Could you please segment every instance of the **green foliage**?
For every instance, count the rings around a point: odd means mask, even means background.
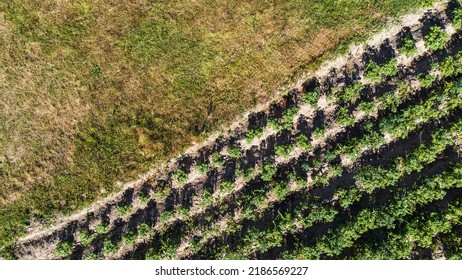
[[[352,188],[340,188],[337,192],[337,194],[339,198],[339,203],[342,208],[346,209],[350,206],[355,202],[359,201],[361,197],[361,193],[359,189],[354,187]]]
[[[441,75],[446,78],[447,77],[452,77],[458,75],[462,73],[462,52],[459,52],[457,55],[448,57],[441,62],[436,64],[436,66]]]
[[[228,180],[223,180],[218,187],[218,190],[221,195],[225,195],[231,192],[234,188],[234,184],[233,182]]]
[[[417,78],[421,84],[422,87],[427,88],[431,86],[436,79],[437,78],[433,75],[429,74],[422,74],[424,73],[417,75]]]
[[[308,137],[302,134],[296,138],[296,146],[306,152],[312,151],[313,148],[310,141]]]
[[[324,126],[323,126],[316,128],[313,132],[313,137],[316,139],[320,139],[324,137],[326,131],[326,127]]]
[[[106,223],[102,223],[97,226],[96,227],[95,232],[99,234],[100,235],[102,235],[108,233],[109,229],[107,224]]]
[[[228,149],[228,153],[231,158],[239,158],[241,155],[241,149],[240,151],[239,147],[233,147]]]
[[[363,102],[365,101],[358,103],[358,108],[362,111],[367,115],[369,115],[374,112],[375,107],[375,103],[374,101],[368,102]]]
[[[258,127],[260,128],[250,129],[248,130],[246,134],[246,138],[248,143],[252,142],[254,138],[260,138],[263,134],[264,128],[262,127]]]
[[[125,216],[126,215],[131,211],[132,207],[131,205],[121,205],[117,207],[118,212],[121,216]]]
[[[277,171],[277,168],[274,164],[270,163],[265,163],[264,165],[260,167],[261,176],[262,180],[268,182],[272,180]]]
[[[198,164],[196,168],[197,168],[198,172],[202,174],[203,175],[207,174],[207,173],[209,170],[209,165],[204,163],[202,164]]]
[[[438,26],[432,26],[429,33],[424,37],[425,45],[428,49],[434,51],[438,50],[443,49],[447,42],[449,38],[448,34]]]
[[[276,194],[276,198],[278,201],[282,201],[290,191],[290,187],[286,184],[282,182],[277,182],[274,188],[273,189],[275,196]]]
[[[162,187],[156,188],[152,195],[155,200],[160,201],[161,201],[167,198],[171,193],[171,187],[169,186],[166,186]]]
[[[78,232],[78,237],[80,241],[81,244],[85,247],[89,246],[93,240],[95,236],[95,235],[90,232],[89,230],[84,229]]]
[[[350,86],[344,88],[343,91],[340,91],[336,93],[338,100],[342,103],[348,103],[352,104],[353,103],[358,99],[360,98],[361,91],[362,91],[364,87],[362,83],[358,82],[356,82]]]
[[[410,37],[405,37],[403,41],[403,44],[399,50],[400,52],[408,57],[412,56],[417,50],[415,43],[415,41]]]
[[[280,145],[275,147],[275,151],[276,155],[278,155],[286,158],[287,157],[288,157],[291,152],[292,152],[294,148],[293,145]]]
[[[117,253],[119,249],[118,245],[114,244],[111,240],[105,240],[103,244],[103,254],[106,255],[113,255]]]
[[[146,194],[141,192],[138,196],[138,199],[139,203],[143,205],[147,205],[149,200],[148,194],[147,196]]]
[[[137,231],[137,235],[140,237],[147,237],[151,235],[152,233],[152,227],[145,223],[141,223],[138,227]]]
[[[180,169],[176,169],[172,174],[172,179],[179,184],[182,185],[187,182],[188,178],[188,173]]]
[[[167,224],[174,219],[175,215],[174,216],[174,211],[163,211],[159,216],[159,222],[163,225]]]
[[[268,120],[268,125],[277,131],[280,131],[284,129],[289,130],[291,131],[294,118],[297,114],[299,110],[298,108],[289,108],[283,113],[281,118],[279,119],[273,118]]]
[[[344,127],[349,126],[355,123],[355,119],[353,115],[352,115],[348,112],[348,108],[344,107],[342,107],[338,110],[337,115],[337,121],[340,126]]]
[[[366,69],[365,78],[370,81],[375,83],[382,82],[385,78],[397,75],[398,71],[397,66],[397,61],[396,59],[392,59],[380,65],[379,65],[372,61],[366,66]]]
[[[452,23],[454,28],[457,30],[458,30],[462,29],[462,9],[460,8],[458,9],[456,9],[453,14],[453,19]]]
[[[222,155],[220,153],[216,152],[214,152],[211,156],[213,165],[218,168],[222,167],[224,163],[224,159]]]
[[[56,255],[57,255],[61,257],[65,257],[69,256],[72,252],[74,245],[72,242],[62,242],[58,244],[55,250]]]
[[[98,258],[96,254],[94,253],[90,253],[83,259],[86,260],[97,260]]]
[[[207,207],[211,205],[214,201],[212,192],[211,192],[208,190],[204,190],[200,201],[200,205],[203,207]]]
[[[317,87],[314,91],[306,92],[303,97],[304,102],[310,105],[311,107],[316,108],[317,108],[319,98],[321,94],[319,87],[318,89]]]
[[[132,246],[135,242],[137,238],[137,236],[135,232],[130,232],[128,233],[123,235],[122,238],[122,243],[127,246]]]

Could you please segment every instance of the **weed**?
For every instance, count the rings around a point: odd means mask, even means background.
[[[401,53],[408,57],[412,56],[417,50],[415,43],[415,41],[410,37],[405,37],[404,40],[403,44],[400,48],[399,50],[400,52]]]
[[[122,241],[124,245],[128,246],[132,246],[135,242],[137,238],[137,236],[135,232],[130,232],[128,233],[123,235],[122,237]]]
[[[174,219],[175,216],[173,211],[163,211],[165,212],[160,213],[159,220],[159,222],[163,225],[167,224]]]
[[[462,9],[458,8],[460,9],[456,9],[453,14],[453,19],[452,23],[455,29],[458,30],[462,29]]]
[[[282,201],[286,196],[289,192],[290,191],[290,187],[287,184],[280,182],[279,181],[273,189],[274,193],[275,194],[278,201]]]
[[[198,172],[202,174],[203,175],[207,174],[207,173],[209,170],[209,165],[204,163],[202,164],[198,164],[196,168],[197,168]]]
[[[256,138],[258,139],[259,138],[263,135],[264,128],[262,127],[258,127],[260,128],[251,129],[247,131],[246,136],[247,142],[250,143]]]
[[[292,129],[292,125],[294,118],[297,114],[299,110],[298,108],[290,108],[285,111],[282,116],[282,125],[283,129],[290,130]]]
[[[222,155],[220,153],[216,152],[214,153],[213,153],[211,157],[212,159],[212,164],[217,168],[218,168],[222,167],[224,163],[224,159]]]
[[[178,184],[182,185],[187,182],[189,174],[184,171],[180,169],[177,169],[176,171],[172,173],[172,177]]]
[[[296,146],[306,152],[312,151],[313,148],[310,141],[308,137],[302,134],[296,138]]]
[[[369,115],[374,112],[375,107],[375,103],[374,101],[368,102],[362,101],[364,102],[359,103],[358,108],[359,109],[368,115]]]
[[[95,232],[99,234],[100,235],[102,235],[108,233],[109,230],[108,225],[109,224],[103,223],[100,224],[96,227]]]
[[[132,207],[131,205],[121,205],[117,207],[118,212],[121,216],[125,216],[126,215],[131,211]]]
[[[449,37],[447,33],[442,30],[442,28],[438,26],[431,26],[429,34],[426,35],[424,39],[425,42],[425,46],[429,49],[433,51],[439,50],[444,48]]]
[[[293,150],[294,149],[293,145],[280,145],[275,147],[275,151],[276,155],[277,155],[281,156],[285,158],[289,156],[289,155]]]
[[[119,247],[110,240],[105,240],[103,244],[103,254],[106,255],[112,255],[116,254],[119,250]]]
[[[57,255],[61,257],[65,257],[69,256],[72,252],[74,245],[72,242],[62,242],[58,244],[55,250],[56,255]]]
[[[261,176],[262,180],[268,182],[272,180],[277,171],[277,168],[274,164],[270,163],[265,163],[264,165],[260,167]]]
[[[90,253],[83,259],[86,260],[97,260],[98,258],[96,254],[94,253]]]
[[[200,201],[200,205],[203,207],[207,207],[213,204],[214,200],[212,192],[208,190],[204,190]]]
[[[171,193],[171,187],[169,186],[163,186],[165,187],[160,187],[156,188],[154,192],[153,191],[152,196],[155,200],[160,201],[165,200]]]
[[[181,219],[185,220],[189,217],[190,209],[188,207],[184,206],[180,206],[177,210],[178,211],[176,211],[178,215]]]
[[[82,245],[85,247],[89,246],[93,240],[95,236],[95,235],[90,232],[89,230],[83,229],[78,233],[78,237]]]
[[[225,195],[231,192],[234,188],[234,183],[231,181],[226,180],[222,181],[218,187],[218,190],[221,195]]]
[[[385,78],[389,77],[394,76],[398,73],[397,65],[397,61],[395,58],[386,62],[381,65],[376,64],[373,60],[366,67],[366,71],[365,78],[370,81],[375,83],[382,82]]]
[[[147,196],[145,193],[140,193],[138,197],[138,199],[139,203],[143,205],[147,205],[149,200],[148,194]]]
[[[417,79],[420,83],[422,87],[427,88],[431,86],[436,79],[436,78],[434,75],[421,73],[417,77]]]
[[[228,153],[231,158],[239,158],[241,156],[241,152],[239,148],[238,147],[228,148]]]
[[[343,91],[338,91],[335,94],[338,98],[341,103],[353,103],[359,98],[360,98],[361,91],[362,91],[364,87],[362,83],[356,82],[352,85],[344,88]]]
[[[352,115],[348,112],[348,108],[342,107],[338,110],[337,115],[337,120],[339,125],[343,127],[349,126],[355,123],[355,119],[353,115]]]
[[[314,91],[306,92],[303,97],[304,102],[308,104],[315,109],[316,109],[318,105],[318,101],[321,94],[320,90],[318,87],[313,90]]]
[[[139,225],[137,231],[137,235],[141,237],[146,237],[151,235],[152,233],[152,228],[148,225],[149,224],[143,223]]]
[[[313,136],[315,139],[319,139],[323,138],[326,132],[326,127],[324,126],[323,126],[316,128],[313,132]]]

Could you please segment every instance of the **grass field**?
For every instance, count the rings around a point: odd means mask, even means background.
[[[275,89],[299,72],[316,66],[319,61],[336,53],[353,40],[361,40],[377,30],[389,19],[434,2],[429,0],[309,1],[181,1],[119,1],[13,0],[0,4],[0,247],[3,257],[9,257],[12,241],[24,233],[27,226],[45,222],[58,213],[70,213],[114,191],[118,180],[127,181],[142,173],[158,162],[182,151],[193,142],[202,140],[208,133],[229,122],[244,111],[270,98]]]

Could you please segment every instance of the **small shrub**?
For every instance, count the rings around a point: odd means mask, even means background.
[[[281,124],[280,123],[278,119],[276,118],[272,118],[268,120],[268,126],[272,128],[277,131],[281,131],[283,129],[283,125]]]
[[[95,230],[97,232],[95,233],[101,234],[99,235],[105,234],[107,233],[109,229],[108,230],[108,225],[106,223],[102,223],[98,225]]]
[[[122,205],[117,207],[118,213],[122,216],[124,216],[129,213],[131,209],[131,205]]]
[[[275,147],[275,153],[280,156],[287,157],[293,150],[293,146],[291,145],[280,145]]]
[[[224,163],[224,159],[223,157],[220,153],[216,152],[211,155],[213,165],[218,168],[222,167]]]
[[[319,139],[323,138],[326,132],[326,127],[324,126],[323,126],[316,128],[313,132],[313,136],[315,139]]]
[[[462,29],[462,9],[458,8],[460,9],[456,9],[453,14],[453,22],[452,22],[455,29],[458,30]]]
[[[245,182],[249,181],[253,177],[254,173],[254,169],[253,168],[249,168],[245,170],[239,169],[237,169],[235,174],[237,178],[238,177],[243,177]]]
[[[349,126],[355,123],[355,117],[348,113],[348,108],[342,107],[342,109],[341,107],[337,113],[337,116],[338,124],[343,127]]]
[[[270,163],[266,163],[260,168],[262,180],[268,182],[272,180],[277,171],[277,167],[274,164]]]
[[[202,164],[197,165],[197,168],[198,172],[204,175],[208,173],[207,172],[209,171],[209,165],[204,163]]]
[[[418,75],[417,78],[419,81],[422,87],[427,88],[431,86],[436,79],[436,77],[430,74],[424,74],[422,73]]]
[[[310,141],[308,137],[302,134],[296,138],[296,146],[306,152],[308,152],[312,150],[313,148]]]
[[[369,102],[361,102],[358,106],[358,108],[366,114],[369,115],[374,112],[375,104],[375,102],[373,101]]]
[[[263,134],[264,128],[262,127],[258,128],[257,128],[250,130],[247,131],[246,136],[247,142],[249,142],[249,143],[253,141],[253,139],[258,138],[260,138]]]
[[[86,260],[97,260],[98,258],[96,254],[94,253],[90,253],[83,259]]]
[[[145,193],[140,193],[138,197],[139,203],[143,205],[147,205],[149,200],[148,194],[147,196]]]
[[[387,77],[395,76],[398,72],[397,65],[397,61],[396,59],[392,59],[387,62],[386,62],[381,65],[379,65],[372,61],[367,65],[366,70],[365,78],[370,81],[376,83],[381,82]]]
[[[172,211],[165,211],[161,213],[159,217],[159,220],[161,224],[165,224],[169,222],[170,220],[174,219],[174,212]]]
[[[443,49],[448,39],[448,35],[438,26],[431,26],[429,34],[426,35],[424,39],[426,47],[431,50],[434,51],[438,50]]]
[[[148,224],[144,223],[143,223],[138,226],[137,235],[141,237],[146,237],[152,234],[152,229]]]
[[[239,148],[238,147],[228,148],[228,153],[231,158],[239,158],[241,156],[241,152]]]
[[[282,201],[289,192],[290,191],[290,187],[286,184],[281,182],[278,182],[274,188],[273,190],[276,197],[278,201]]]
[[[282,118],[282,125],[283,129],[289,130],[293,129],[292,128],[293,121],[299,110],[298,108],[290,108],[283,113]]]
[[[219,193],[223,195],[223,194],[227,194],[231,192],[234,188],[234,183],[231,181],[225,180],[223,181],[222,181],[218,187]]]
[[[407,37],[405,38],[404,39],[403,46],[399,49],[400,53],[401,53],[408,57],[412,56],[417,50],[415,43],[415,42],[412,38],[408,37]]]
[[[441,75],[446,78],[446,77],[450,77],[462,74],[462,53],[458,53],[457,55],[453,57],[453,56],[448,57],[441,62],[436,65],[437,68]]]
[[[106,255],[112,255],[117,253],[119,249],[119,247],[115,244],[113,244],[111,240],[105,240],[103,246],[103,254]]]
[[[83,229],[78,233],[78,237],[82,245],[85,247],[89,246],[93,240],[95,236],[89,230]]]
[[[172,173],[172,177],[174,181],[175,181],[179,184],[184,184],[188,179],[188,174],[184,171],[180,169],[177,169],[176,171]]]
[[[357,82],[359,83],[354,83],[353,85],[346,87],[345,87],[343,91],[339,91],[336,95],[337,95],[340,102],[343,103],[354,103],[356,100],[360,98],[361,91],[362,91],[364,87],[361,83]]]
[[[171,193],[171,187],[169,186],[164,186],[166,187],[162,187],[156,188],[152,195],[155,200],[160,201],[161,201],[167,198]]]
[[[129,232],[129,233],[122,236],[122,241],[124,245],[129,246],[133,245],[137,237],[135,233],[136,232]]]
[[[202,198],[200,202],[200,205],[203,207],[207,207],[211,205],[212,205],[213,201],[214,201],[212,193],[208,190],[204,190],[203,195],[202,193]]]
[[[317,88],[315,90],[310,92],[306,92],[303,97],[304,102],[305,102],[314,108],[317,108],[318,102],[318,100],[320,96],[320,90],[321,89]]]
[[[182,218],[183,219],[187,219],[185,218],[189,217],[189,212],[190,212],[189,208],[186,207],[186,206],[182,206],[177,209],[178,216]]]
[[[55,251],[56,254],[61,257],[65,257],[69,256],[72,252],[73,248],[73,243],[71,242],[61,242],[63,243],[59,243],[56,248]]]

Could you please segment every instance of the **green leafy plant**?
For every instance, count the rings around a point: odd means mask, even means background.
[[[249,143],[253,141],[253,139],[258,138],[260,138],[263,134],[264,129],[263,127],[259,127],[259,128],[252,129],[247,131],[246,136],[247,142]]]
[[[124,216],[129,213],[132,207],[131,205],[121,205],[117,207],[118,213],[122,216]]]
[[[103,244],[103,254],[106,255],[112,255],[117,253],[119,249],[119,247],[110,240],[105,240]]]
[[[83,229],[78,233],[78,237],[82,245],[86,247],[90,245],[93,240],[95,236],[95,235],[90,232],[89,230]]]
[[[313,90],[314,91],[306,92],[303,97],[304,102],[305,102],[314,108],[317,108],[319,98],[321,94],[320,91],[320,89],[318,87]]]
[[[280,145],[275,147],[275,153],[280,156],[285,157],[286,157],[293,151],[294,147],[291,145]]]
[[[296,146],[306,152],[311,151],[313,148],[310,141],[308,137],[302,134],[296,138]]]
[[[364,101],[360,103],[359,102],[358,107],[359,109],[368,115],[369,115],[374,112],[375,107],[375,103],[374,101],[368,102],[364,102]]]
[[[370,81],[375,83],[382,82],[385,78],[389,77],[394,76],[398,73],[397,65],[397,61],[395,58],[386,62],[381,65],[379,65],[372,61],[366,66],[366,71],[365,78]]]
[[[149,200],[148,194],[147,196],[146,194],[141,192],[138,197],[138,199],[139,203],[143,205],[147,205]]]
[[[355,119],[353,115],[352,115],[348,112],[348,108],[342,107],[338,110],[337,115],[337,120],[339,125],[343,127],[349,126],[355,123]]]
[[[413,55],[417,50],[415,43],[415,41],[410,37],[405,37],[403,41],[403,45],[399,48],[400,53],[401,53],[409,57]]]
[[[339,91],[334,95],[337,95],[338,99],[341,103],[354,103],[360,96],[361,92],[364,88],[363,84],[359,82],[356,82],[350,86],[344,88],[343,91]]]
[[[180,169],[178,169],[172,173],[172,177],[174,181],[175,181],[179,184],[184,184],[188,179],[188,174],[184,171]]]
[[[431,86],[436,79],[436,77],[430,74],[426,74],[422,73],[417,76],[418,81],[420,82],[422,87],[427,88]]]
[[[223,157],[220,153],[216,152],[211,155],[213,165],[218,168],[222,167],[224,163],[224,159]]]
[[[228,149],[228,153],[231,158],[239,158],[241,156],[241,152],[239,148],[237,147],[233,147]]]
[[[233,182],[228,180],[223,180],[218,187],[219,193],[223,195],[226,194],[230,193],[234,188],[234,184]]]
[[[161,201],[167,198],[171,193],[171,187],[167,185],[168,186],[160,187],[156,188],[154,192],[152,194],[153,198],[158,201]]]
[[[444,32],[441,27],[437,26],[431,26],[429,34],[426,35],[424,39],[426,47],[431,50],[434,51],[441,49],[443,49],[449,37],[447,33]]]
[[[122,237],[122,241],[124,245],[129,246],[133,245],[137,238],[135,232],[130,232],[128,233],[123,235]]]
[[[161,213],[160,212],[159,220],[162,225],[163,225],[170,222],[170,221],[174,219],[174,212],[172,211],[165,211]]]
[[[58,256],[62,257],[66,257],[70,255],[72,252],[74,245],[72,242],[62,242],[58,244],[55,250],[55,252]]]
[[[453,19],[452,23],[455,29],[458,30],[462,29],[462,9],[460,8],[458,9],[456,9],[453,13]]]
[[[196,167],[199,172],[200,173],[204,175],[205,174],[209,171],[209,165],[204,163],[202,164],[198,164],[197,167]]]
[[[265,163],[264,165],[260,167],[261,177],[263,181],[267,181],[268,182],[272,180],[277,171],[277,167],[274,164],[270,163]]]
[[[101,235],[104,234],[108,233],[109,229],[107,224],[106,223],[102,223],[98,225],[95,230],[96,232],[97,233]]]
[[[139,225],[137,231],[137,235],[141,237],[146,237],[151,235],[152,233],[152,228],[148,225],[149,224],[143,223]]]
[[[273,189],[274,194],[276,195],[276,199],[281,202],[290,191],[290,187],[286,184],[282,182],[278,182],[274,188]]]
[[[313,132],[313,136],[315,139],[319,139],[323,138],[326,132],[326,127],[324,126],[323,126],[316,128]]]

